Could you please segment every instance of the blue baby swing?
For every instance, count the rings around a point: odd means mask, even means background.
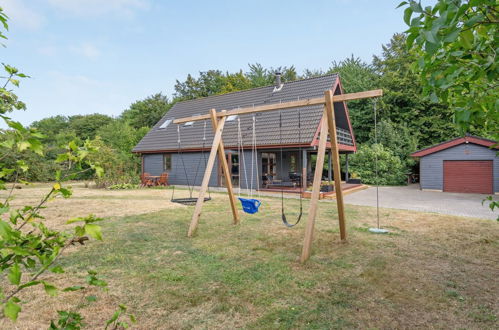
[[[259,199],[253,198],[253,184],[256,180],[256,191],[258,195],[258,198],[260,198],[258,187],[258,166],[255,167],[254,164],[257,164],[256,137],[256,132],[255,128],[256,124],[256,119],[253,115],[252,134],[252,142],[251,165],[251,169],[250,184],[248,184],[248,180],[246,168],[246,163],[244,159],[244,152],[242,135],[241,130],[240,118],[237,119],[238,125],[238,153],[240,158],[239,161],[239,167],[241,170],[241,163],[244,167],[244,174],[245,182],[247,189],[249,186],[249,198],[241,197],[241,177],[239,177],[239,196],[238,198],[240,201],[244,212],[250,214],[254,214],[258,212],[260,207],[262,203]],[[256,171],[256,177],[253,175]],[[239,173],[241,172],[239,169]]]

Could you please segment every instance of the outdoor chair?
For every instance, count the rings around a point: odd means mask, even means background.
[[[157,182],[158,185],[166,186],[170,185],[168,183],[168,178],[169,174],[164,172],[164,173],[161,174]]]
[[[149,173],[143,173],[141,176],[141,186],[144,187],[149,187],[153,185],[154,185],[154,181],[150,178],[151,174]]]

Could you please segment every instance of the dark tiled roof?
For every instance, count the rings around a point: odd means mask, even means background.
[[[158,128],[167,120],[208,113],[209,109],[224,110],[297,100],[323,96],[325,90],[332,88],[337,78],[335,74],[318,77],[306,79],[285,83],[281,90],[274,92],[274,86],[270,86],[237,92],[190,100],[177,103],[169,111],[134,148],[133,152],[145,152],[177,149],[177,125],[172,123],[166,128]],[[283,144],[311,144],[322,115],[323,105],[282,110],[282,129],[280,134],[279,123],[280,111],[261,112],[256,114],[256,131],[257,145],[261,146]],[[181,145],[183,149],[190,149],[201,148],[203,144],[204,121],[199,121],[190,126],[180,125]],[[338,130],[338,137],[340,144],[353,145],[352,139],[349,130],[345,112],[341,106],[341,110],[335,108]],[[226,147],[232,147],[237,145],[237,119],[233,121],[227,121],[224,128],[223,139]],[[251,145],[253,115],[240,116],[243,139],[245,145]],[[206,147],[210,146],[213,135],[210,121],[206,121]],[[301,134],[298,134],[298,118],[300,118]]]

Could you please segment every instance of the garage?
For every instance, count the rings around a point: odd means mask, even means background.
[[[469,135],[444,142],[415,152],[411,156],[419,158],[420,176],[420,186],[422,190],[437,191],[457,193],[494,194],[499,193],[499,159],[497,155],[498,147],[496,142],[488,139]]]
[[[493,193],[493,161],[489,160],[481,161],[483,160],[462,161],[444,160],[443,166],[444,176],[443,191],[448,192],[474,193],[491,194]]]

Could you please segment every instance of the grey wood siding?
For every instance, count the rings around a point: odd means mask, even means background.
[[[167,171],[169,174],[169,183],[173,185],[187,185],[188,183],[184,170],[184,166],[187,173],[189,182],[191,185],[200,186],[202,181],[205,170],[205,161],[202,153],[198,152],[194,153],[182,153],[181,159],[178,153],[171,153],[171,170]],[[150,173],[152,175],[158,176],[165,171],[163,171],[163,154],[143,154],[144,168],[144,172]],[[210,179],[209,186],[218,186],[218,160],[216,160]],[[208,158],[210,153],[205,153],[206,161]]]
[[[493,170],[494,192],[499,192],[499,159],[496,155],[496,151],[483,146],[468,143],[459,145],[431,154],[421,157],[420,162],[420,184],[422,189],[432,189],[443,190],[443,160],[493,160]]]

